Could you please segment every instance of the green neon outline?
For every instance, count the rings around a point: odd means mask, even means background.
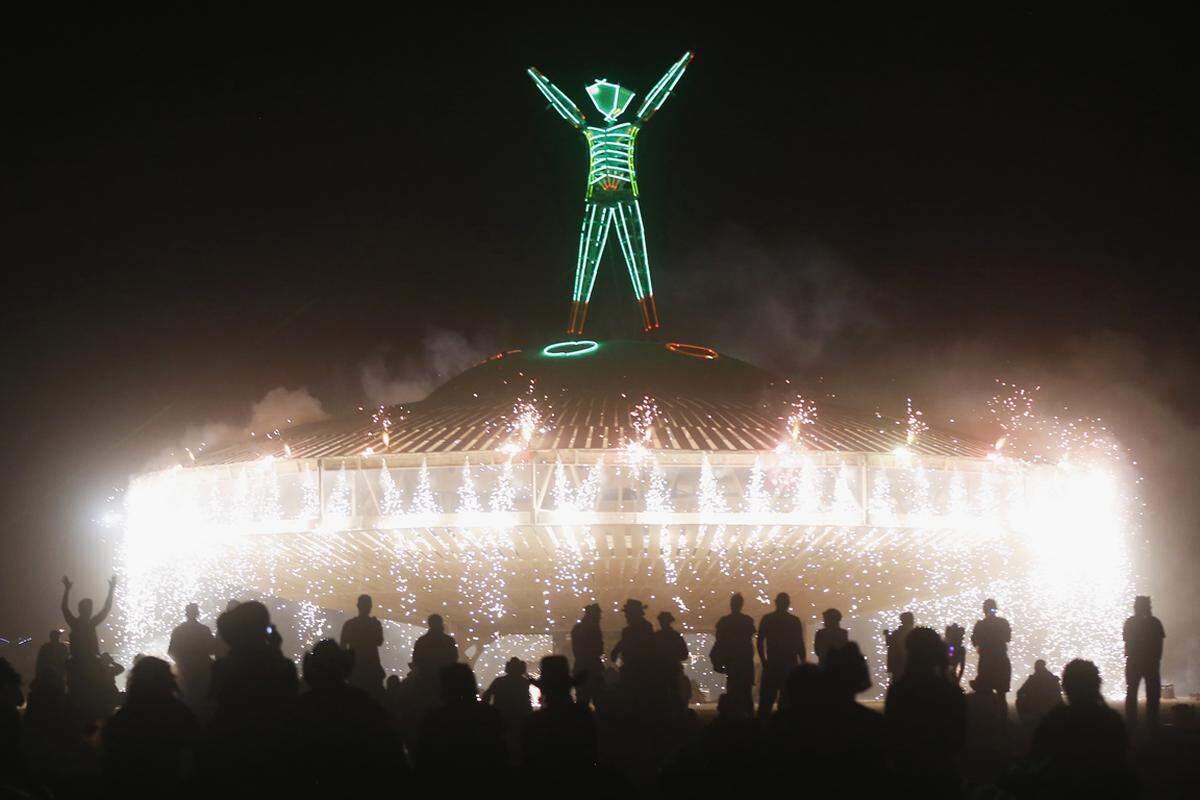
[[[641,304],[654,296],[644,224],[640,207],[636,163],[636,146],[638,135],[645,122],[662,107],[675,89],[694,57],[688,50],[662,75],[645,96],[632,121],[616,122],[629,108],[636,94],[619,84],[600,78],[585,88],[588,98],[603,117],[602,125],[588,125],[585,115],[574,102],[535,68],[529,66],[527,73],[558,114],[582,133],[589,147],[584,218],[581,224],[572,301],[586,305],[590,300],[607,241],[610,226],[616,224],[618,241],[629,273],[635,297]]]
[[[543,348],[541,354],[544,356],[554,358],[563,358],[576,357],[586,355],[596,351],[599,347],[599,343],[594,340],[566,340],[548,345]],[[569,346],[582,346],[582,349],[565,352],[560,352],[552,349]]]

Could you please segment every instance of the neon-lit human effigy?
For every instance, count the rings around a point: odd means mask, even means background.
[[[601,78],[587,87],[588,96],[603,118],[603,126],[588,125],[586,117],[576,104],[535,68],[530,67],[527,72],[558,114],[585,135],[589,149],[588,177],[568,329],[568,333],[582,333],[599,263],[605,248],[610,228],[614,227],[641,313],[645,332],[659,327],[638,194],[635,153],[636,139],[642,127],[662,106],[682,76],[694,55],[688,51],[669,69],[649,92],[635,114],[635,121],[618,122],[636,94],[627,88]]]

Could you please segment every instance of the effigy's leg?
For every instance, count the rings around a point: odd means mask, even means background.
[[[579,334],[583,332],[588,304],[595,282],[598,266],[606,243],[609,227],[613,218],[613,207],[590,203],[586,203],[581,230],[570,318],[567,332],[571,334]]]
[[[617,205],[616,223],[621,247],[643,318],[643,330],[648,331],[659,327],[659,321],[655,305],[647,252],[644,239],[644,229],[639,206],[636,199],[631,202],[623,202]]]

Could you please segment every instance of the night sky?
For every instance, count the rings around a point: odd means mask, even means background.
[[[532,63],[584,107],[583,85],[602,76],[644,93],[685,49],[698,54],[676,92],[639,137],[639,180],[659,310],[670,335],[715,346],[788,374],[847,405],[897,414],[912,394],[936,423],[971,424],[995,377],[1030,379],[1079,412],[1111,420],[1147,472],[1145,590],[1160,590],[1160,613],[1200,679],[1200,623],[1194,577],[1200,550],[1194,482],[1200,438],[1200,331],[1194,301],[1198,222],[1196,89],[1200,79],[1190,23],[1174,18],[1049,16],[1033,10],[875,18],[865,8],[844,17],[758,15],[646,25],[614,16],[596,25],[552,25],[461,11],[438,19],[277,9],[173,13],[128,19],[74,18],[61,10],[4,24],[2,186],[4,439],[0,507],[0,635],[43,632],[55,620],[59,574],[71,570],[98,596],[108,569],[104,536],[92,523],[108,490],[204,422],[246,423],[251,405],[274,387],[308,390],[334,415],[364,401],[363,365],[377,363],[397,378],[443,370],[429,341],[451,337],[480,352],[558,337],[566,321],[587,158],[582,138],[551,110],[523,72]],[[611,245],[593,298],[589,335],[633,336],[639,319],[616,248]]]

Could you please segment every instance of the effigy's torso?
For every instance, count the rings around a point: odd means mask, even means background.
[[[586,198],[591,201],[602,202],[606,200],[614,201],[638,196],[634,156],[635,141],[639,128],[636,124],[626,122],[602,128],[591,126],[584,129],[589,148],[589,164],[588,185]]]

